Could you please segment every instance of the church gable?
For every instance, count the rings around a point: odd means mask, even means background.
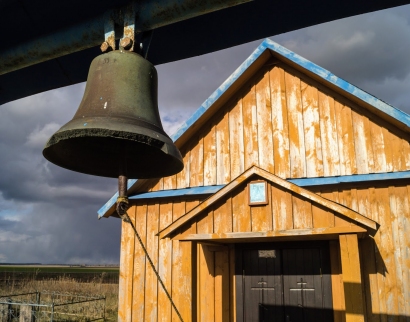
[[[269,40],[265,40],[256,50],[200,108],[172,137],[183,156],[184,168],[180,173],[170,177],[148,180],[129,180],[129,195],[141,192],[180,189],[205,186],[224,185],[253,165],[257,166],[285,179],[333,177],[359,174],[388,173],[410,170],[410,116],[380,101],[323,69]],[[101,216],[108,216],[114,211],[115,195],[99,212]]]
[[[215,239],[238,238],[284,237],[291,235],[299,235],[334,234],[351,232],[364,233],[368,230],[376,230],[376,223],[371,220],[348,208],[342,206],[288,182],[257,167],[252,167],[225,187],[181,217],[159,233],[160,238],[169,237],[176,239]],[[250,195],[250,184],[255,182],[261,186],[266,183],[266,202],[252,205]]]
[[[410,146],[408,140],[408,135],[374,114],[288,65],[276,60],[270,60],[255,73],[242,88],[201,127],[191,134],[190,139],[181,148],[185,166],[183,171],[172,177],[162,179],[151,190],[166,189],[177,189],[189,187],[226,184],[252,165],[256,165],[282,178],[302,178],[402,171],[410,170]]]

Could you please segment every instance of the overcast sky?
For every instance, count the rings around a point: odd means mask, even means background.
[[[84,83],[36,95],[0,106],[0,262],[81,263],[119,263],[120,220],[115,218],[97,220],[97,210],[116,192],[117,180],[82,175],[59,168],[48,162],[42,157],[42,149],[48,138],[61,126],[72,118],[82,98]],[[342,78],[405,112],[410,113],[410,5],[327,23],[272,37],[273,40],[332,72]],[[159,105],[164,128],[171,135],[252,52],[263,40],[261,40],[207,55],[158,66],[159,80]]]

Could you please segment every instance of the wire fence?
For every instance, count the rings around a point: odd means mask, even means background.
[[[96,297],[73,294],[53,292],[36,292],[0,296],[0,322],[57,322],[80,321],[92,321],[105,320],[105,310],[106,300],[105,296],[100,296]]]

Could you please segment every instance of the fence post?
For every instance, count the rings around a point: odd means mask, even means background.
[[[51,313],[50,322],[53,322],[54,312],[54,299],[52,305],[51,309]]]
[[[106,295],[104,295],[104,304],[103,317],[103,321],[107,320],[106,319]]]

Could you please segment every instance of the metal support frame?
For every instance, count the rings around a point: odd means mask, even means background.
[[[136,33],[140,33],[208,13],[251,1],[252,0],[210,0],[206,1],[188,0],[166,0],[162,1],[151,0],[147,1],[133,1],[123,8],[110,10],[104,14],[87,21],[33,40],[14,47],[8,48],[0,53],[0,75],[24,68],[29,66],[100,45],[105,42],[106,50],[115,49],[115,40],[128,38],[134,42]],[[117,34],[115,30],[116,25],[120,25],[126,25],[125,31]],[[139,15],[136,21],[136,14]]]

